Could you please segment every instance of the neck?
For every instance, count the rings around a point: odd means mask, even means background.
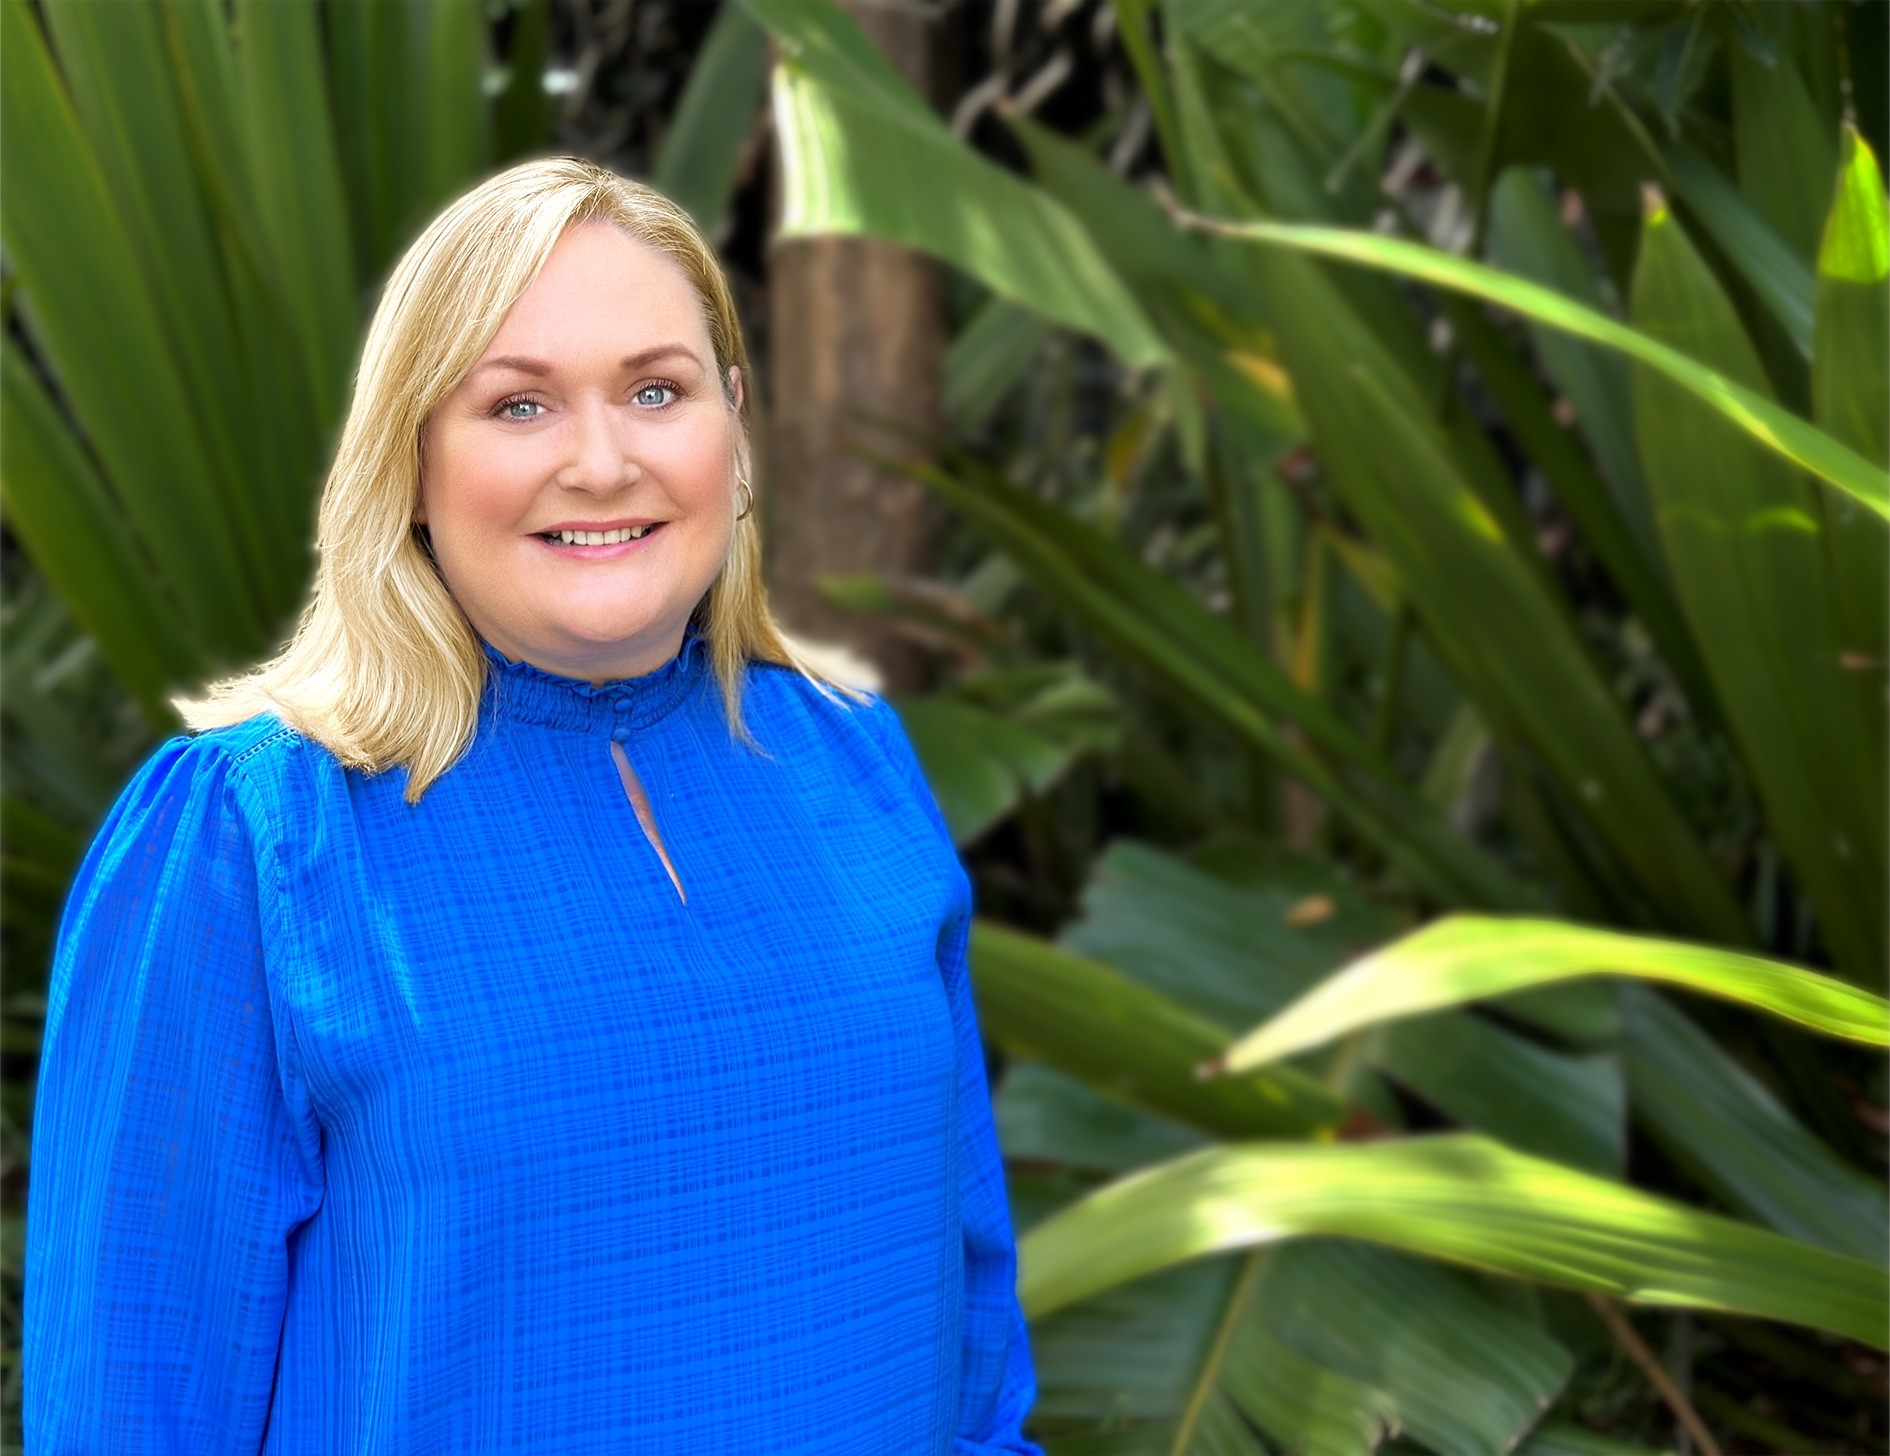
[[[481,636],[508,660],[528,664],[550,674],[585,682],[595,687],[652,674],[676,658],[691,627],[686,624],[667,633],[653,646],[646,641],[595,646],[591,650],[553,651],[514,640],[505,635],[481,632]]]

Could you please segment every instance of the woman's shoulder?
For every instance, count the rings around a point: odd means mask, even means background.
[[[121,803],[138,800],[160,792],[168,798],[193,799],[227,798],[234,811],[248,821],[253,838],[265,838],[275,824],[300,817],[325,763],[334,767],[331,754],[272,712],[262,712],[240,721],[207,729],[179,731],[156,745],[144,758],[121,793]]]
[[[848,757],[883,754],[888,720],[896,727],[897,714],[882,693],[853,676],[837,678],[849,691],[835,684],[835,680],[817,681],[790,665],[766,661],[751,662],[744,693],[744,715],[766,743],[769,731],[796,739],[795,747],[816,747]]]
[[[769,664],[767,674],[750,676],[758,709],[752,721],[758,736],[775,755],[822,761],[827,775],[841,775],[866,796],[889,803],[901,799],[917,807],[948,846],[954,842],[904,719],[885,692],[854,680],[858,700],[826,684],[817,684],[792,668]]]
[[[229,866],[250,860],[255,843],[266,835],[271,815],[259,808],[246,769],[278,735],[281,723],[254,719],[206,731],[174,733],[155,744],[129,774],[97,829],[68,892],[74,905],[85,902],[107,884],[142,884],[151,878],[150,865],[168,866],[163,876],[214,876],[230,872]]]

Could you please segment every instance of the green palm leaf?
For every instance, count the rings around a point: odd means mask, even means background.
[[[1879,516],[1890,518],[1890,476],[1837,439],[1811,425],[1754,390],[1646,334],[1581,305],[1552,290],[1487,265],[1415,243],[1351,230],[1278,222],[1222,222],[1177,212],[1179,219],[1230,236],[1363,265],[1467,293],[1592,342],[1614,348],[1657,371],[1744,430],[1753,440],[1845,491]]]
[[[1243,1144],[1194,1152],[1105,1186],[1033,1227],[1019,1242],[1019,1297],[1029,1313],[1039,1317],[1127,1282],[1205,1255],[1316,1234],[1356,1238],[1488,1271],[1655,1305],[1719,1310],[1826,1329],[1884,1349],[1890,1308],[1880,1268],[1514,1152],[1478,1135],[1446,1135],[1376,1143],[1319,1146]]]
[[[1877,1046],[1890,1045],[1890,1006],[1883,998],[1814,971],[1738,951],[1541,920],[1461,915],[1444,918],[1350,965],[1236,1043],[1212,1065],[1216,1071],[1242,1072],[1362,1027],[1583,976],[1628,975],[1746,1004],[1829,1035]]]

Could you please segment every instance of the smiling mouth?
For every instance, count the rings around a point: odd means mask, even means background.
[[[645,526],[607,531],[562,531],[539,533],[536,538],[555,545],[578,546],[595,546],[621,544],[646,539],[659,531],[667,522],[658,522]]]

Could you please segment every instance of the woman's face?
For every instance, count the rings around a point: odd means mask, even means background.
[[[441,402],[425,425],[418,520],[427,524],[443,580],[477,632],[510,658],[593,682],[651,672],[677,653],[688,618],[721,569],[734,529],[736,419],[718,386],[704,311],[686,275],[671,258],[608,222],[590,221],[567,230],[461,386]],[[615,532],[605,544],[567,543],[559,531]],[[643,539],[621,540],[622,528],[661,523]],[[731,370],[738,407],[739,370]]]

